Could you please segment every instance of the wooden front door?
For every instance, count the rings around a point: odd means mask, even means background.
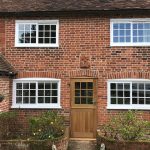
[[[95,138],[96,136],[96,107],[97,93],[96,80],[94,79],[72,79],[71,82],[71,137],[74,138]]]

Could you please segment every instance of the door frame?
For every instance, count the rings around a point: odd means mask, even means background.
[[[76,105],[76,107],[73,103],[72,97],[73,93],[73,87],[72,87],[74,82],[77,81],[84,81],[85,79],[85,82],[89,80],[92,80],[94,84],[94,92],[95,102],[96,100],[94,108],[95,110],[95,114],[94,121],[95,119],[94,130],[96,132],[93,132],[94,137],[92,138],[96,138],[97,121],[98,119],[97,108],[98,108],[97,104],[98,98],[98,78],[88,77],[73,77],[75,78],[71,78],[70,81],[70,130],[69,134],[70,132],[70,136],[72,139],[71,135],[72,131],[71,132],[72,127],[71,129],[72,125],[72,115],[71,117],[72,113],[72,109],[77,108],[86,109],[90,109],[91,107],[88,108],[87,104],[85,107],[84,105],[82,106]]]

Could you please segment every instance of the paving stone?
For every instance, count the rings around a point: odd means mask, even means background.
[[[69,143],[68,150],[96,150],[96,141],[79,141],[75,140],[74,142],[74,140],[70,140]]]

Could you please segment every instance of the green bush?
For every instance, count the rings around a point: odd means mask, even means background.
[[[18,127],[16,119],[17,119],[17,114],[14,112],[1,112],[0,115],[0,139],[9,139],[14,138],[14,137],[16,133],[16,131]]]
[[[130,110],[126,112],[124,112],[115,117],[112,117],[112,118],[107,124],[103,125],[103,131],[105,132],[105,136],[106,136],[113,139],[122,140],[128,140],[132,141],[141,139],[143,136],[147,134],[150,128],[150,122],[146,121],[145,122],[142,118],[138,118],[138,115],[136,111],[132,111]]]
[[[30,130],[32,134],[32,136],[34,139],[38,139],[42,140],[47,139],[53,139],[58,138],[64,135],[65,128],[64,123],[64,117],[58,115],[57,112],[50,111],[43,113],[41,116],[33,117],[30,118],[29,121]]]

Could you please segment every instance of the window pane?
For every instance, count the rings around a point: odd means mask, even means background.
[[[44,26],[43,25],[39,25],[39,30],[43,30],[44,28]]]
[[[81,98],[81,104],[86,104],[86,98]]]
[[[25,104],[29,103],[29,97],[23,97],[23,103]]]
[[[38,97],[38,103],[44,103],[44,97]]]
[[[45,32],[45,37],[50,37],[50,32]]]
[[[123,85],[124,84],[121,83],[117,84],[117,86],[118,90],[123,89]]]
[[[113,37],[113,42],[117,43],[118,41],[119,43],[119,38],[117,37]]]
[[[86,82],[81,82],[81,89],[86,89]]]
[[[75,96],[80,96],[80,90],[75,90]]]
[[[123,104],[123,98],[118,98],[118,104]]]
[[[139,104],[144,104],[144,98],[140,98],[139,100]]]
[[[51,42],[52,44],[56,43],[56,38],[51,38]]]
[[[118,29],[118,24],[117,23],[115,24],[114,22],[113,27],[113,29]]]
[[[49,83],[45,83],[45,89],[51,89],[51,84]]]
[[[117,104],[116,99],[117,98],[111,98],[111,104]]]
[[[81,90],[81,96],[86,96],[86,90]]]
[[[38,96],[44,96],[44,90],[38,90]]]
[[[56,37],[56,32],[51,32],[51,37]]]
[[[132,84],[132,89],[135,90],[137,89],[137,84]]]
[[[123,97],[123,91],[118,91],[118,97]]]
[[[111,97],[116,97],[116,91],[111,91]]]
[[[25,31],[30,31],[30,24],[25,24]]]
[[[52,97],[52,103],[57,103],[57,97]]]
[[[17,104],[21,104],[22,102],[22,97],[16,97],[16,102]]]
[[[93,99],[91,98],[87,98],[87,104],[93,104]]]
[[[93,89],[93,82],[89,82],[87,83],[88,85],[88,89]]]
[[[29,90],[24,90],[23,92],[23,96],[29,96]]]
[[[150,104],[150,98],[146,98],[146,104]]]
[[[144,97],[144,91],[139,91],[139,97]]]
[[[29,83],[23,83],[23,89],[29,89]]]
[[[34,83],[30,83],[30,89],[35,89],[36,88],[36,84]]]
[[[126,37],[126,42],[130,42],[131,40],[131,38],[130,37]]]
[[[45,43],[43,41],[45,40],[43,38],[39,38],[39,43]]]
[[[36,43],[36,38],[31,38],[31,43]]]
[[[50,39],[49,38],[45,38],[45,43],[50,43]]]
[[[45,96],[50,96],[50,90],[45,90]]]
[[[52,89],[57,89],[58,88],[57,83],[52,83]]]
[[[51,25],[51,30],[55,31],[56,29],[56,25]]]
[[[150,84],[146,84],[146,86],[145,84],[146,90],[150,90]]]
[[[45,103],[50,103],[50,97],[45,97]]]
[[[146,91],[146,97],[150,97],[150,91]]]
[[[116,89],[116,84],[115,83],[111,83],[111,89]]]
[[[132,101],[133,104],[138,104],[138,99],[137,98],[133,98]]]
[[[43,32],[39,32],[39,37],[44,37],[44,33]]]
[[[80,82],[75,82],[75,89],[80,89]]]
[[[22,96],[22,90],[17,90],[16,92],[16,96]]]
[[[119,31],[118,30],[114,30],[113,33],[114,36],[119,36]]]
[[[52,96],[57,96],[57,90],[52,90]]]
[[[31,37],[36,37],[36,31],[31,31]]]
[[[124,29],[125,28],[125,24],[123,23],[118,24],[120,25],[120,29]]]
[[[45,30],[50,30],[50,25],[45,25]]]
[[[93,90],[88,90],[87,93],[88,96],[93,96]]]
[[[75,104],[80,104],[80,98],[76,97],[75,98]]]
[[[130,91],[124,91],[124,97],[130,97]]]
[[[19,24],[19,32],[20,30],[24,31],[24,24]]]
[[[136,91],[132,91],[132,95],[133,97],[137,97],[138,96],[138,92]]]
[[[35,97],[30,97],[30,102],[31,104],[35,104],[36,100],[35,101]]]
[[[137,29],[137,24],[133,24],[133,29]]]
[[[125,42],[125,38],[124,37],[120,37],[120,42]]]
[[[30,90],[30,96],[35,96],[36,95],[36,91],[34,90]]]
[[[131,31],[130,30],[126,30],[126,35],[129,36],[131,35]]]
[[[124,104],[130,104],[130,98],[125,98],[124,100]]]
[[[38,83],[38,89],[44,89],[44,83]]]
[[[130,84],[126,83],[124,85],[124,89],[127,90],[131,89],[130,88]]]

